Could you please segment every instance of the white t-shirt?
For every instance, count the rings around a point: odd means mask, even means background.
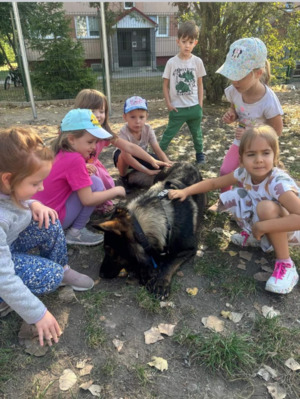
[[[165,67],[163,78],[169,79],[169,92],[171,103],[175,108],[183,108],[193,106],[199,104],[198,93],[198,78],[205,76],[206,72],[202,60],[194,55],[193,55],[187,60],[182,60],[177,55],[169,59]]]
[[[143,149],[143,150],[147,151],[148,146],[149,144],[151,145],[156,143],[157,141],[154,130],[152,129],[150,125],[146,124],[144,126],[141,135],[141,139],[139,140],[138,141],[130,131],[128,127],[127,122],[121,129],[119,133],[119,137],[125,140],[137,145]]]
[[[243,101],[242,94],[237,91],[233,85],[231,85],[225,89],[225,94],[228,101],[233,104],[237,113],[239,120],[239,124],[243,127],[253,127],[261,125],[266,124],[267,120],[272,118],[278,115],[283,115],[284,113],[282,109],[278,98],[274,92],[267,86],[265,86],[266,90],[265,95],[258,101],[252,104],[248,104]],[[239,146],[240,140],[235,139],[233,143]]]

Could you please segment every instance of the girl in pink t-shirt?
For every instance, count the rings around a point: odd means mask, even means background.
[[[102,181],[105,189],[109,189],[115,186],[114,181],[107,170],[98,158],[102,152],[103,148],[111,144],[119,149],[124,151],[151,164],[154,170],[148,171],[152,174],[155,174],[159,173],[159,166],[168,166],[168,163],[157,160],[151,157],[148,153],[138,146],[123,139],[115,135],[110,128],[108,120],[108,106],[106,98],[104,94],[94,89],[85,89],[80,91],[75,100],[74,108],[91,109],[101,126],[113,136],[111,139],[98,141],[95,151],[86,160],[86,166],[89,171],[89,173],[99,177]],[[111,200],[106,202],[97,207],[97,209],[105,213],[109,213],[113,208]],[[121,179],[126,190],[127,177],[126,172],[124,176],[120,175]]]

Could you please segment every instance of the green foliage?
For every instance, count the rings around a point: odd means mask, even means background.
[[[75,97],[79,91],[85,88],[93,88],[96,82],[96,78],[90,69],[85,67],[84,62],[84,50],[80,41],[74,42],[69,37],[67,38],[52,40],[41,57],[42,60],[36,63],[34,67],[34,71],[32,75],[32,82],[35,87],[39,89],[43,96],[49,96],[55,99]]]
[[[146,288],[142,286],[136,295],[136,298],[138,302],[140,307],[146,310],[147,312],[152,313],[160,313],[161,310],[159,301],[155,296],[154,294],[150,294]]]
[[[209,101],[216,102],[220,100],[227,84],[227,80],[215,72],[224,62],[231,43],[243,37],[258,37],[266,43],[268,50],[268,56],[271,61],[272,74],[276,76],[279,69],[284,70],[288,66],[294,66],[296,60],[300,53],[300,15],[299,6],[294,8],[292,12],[285,10],[285,3],[257,2],[240,3],[236,2],[189,2],[185,3],[172,3],[178,6],[178,16],[179,22],[194,18],[200,30],[199,42],[195,49],[195,53],[201,57],[204,63],[207,74],[205,80],[206,96]]]

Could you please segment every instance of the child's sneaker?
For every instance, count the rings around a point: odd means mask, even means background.
[[[197,164],[205,164],[205,156],[203,152],[199,153],[196,153],[196,160]]]
[[[79,273],[74,270],[70,268],[66,269],[68,270],[65,270],[63,279],[60,285],[61,286],[69,285],[76,291],[85,291],[90,289],[94,287],[94,282],[89,276]]]
[[[242,231],[241,233],[237,233],[232,235],[231,238],[231,242],[232,242],[236,245],[243,247],[250,247],[248,246],[255,247],[260,247],[260,241],[254,238],[255,237],[251,234],[250,236],[246,231]]]
[[[72,244],[90,246],[94,246],[103,243],[104,239],[104,235],[102,234],[95,233],[91,232],[85,228],[81,229],[76,231],[76,232],[69,230],[68,231],[66,235],[66,240],[67,244]]]
[[[275,268],[273,273],[271,277],[267,281],[265,289],[271,292],[282,294],[286,294],[290,293],[295,285],[297,284],[299,277],[294,263],[286,263],[277,261],[275,264]]]

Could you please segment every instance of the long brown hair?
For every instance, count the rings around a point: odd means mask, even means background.
[[[275,167],[284,168],[283,163],[279,160],[280,153],[278,141],[278,137],[275,130],[271,126],[267,125],[262,125],[257,127],[249,128],[246,130],[242,137],[239,148],[239,155],[241,159],[244,153],[250,145],[252,141],[259,137],[263,138],[269,145],[274,153],[274,157],[273,164]]]
[[[51,142],[51,146],[52,150],[54,153],[54,155],[57,155],[60,150],[67,152],[75,152],[75,151],[71,145],[68,138],[69,135],[73,135],[76,138],[80,138],[87,132],[84,128],[80,130],[59,132],[59,135]]]
[[[92,89],[84,89],[79,92],[75,100],[74,109],[80,108],[81,109],[89,109],[93,110],[100,109],[105,109],[105,119],[102,125],[103,128],[113,135],[113,139],[117,138],[117,136],[111,129],[109,125],[109,120],[108,107],[107,100],[105,96],[102,92]]]
[[[12,127],[8,129],[0,129],[0,190],[3,186],[1,178],[4,173],[10,173],[11,175],[9,182],[10,186],[10,194],[12,198],[17,205],[21,206],[20,202],[15,195],[15,189],[26,177],[30,176],[39,170],[43,161],[53,161],[54,156],[51,150],[45,146],[42,140],[35,131],[31,128]]]

